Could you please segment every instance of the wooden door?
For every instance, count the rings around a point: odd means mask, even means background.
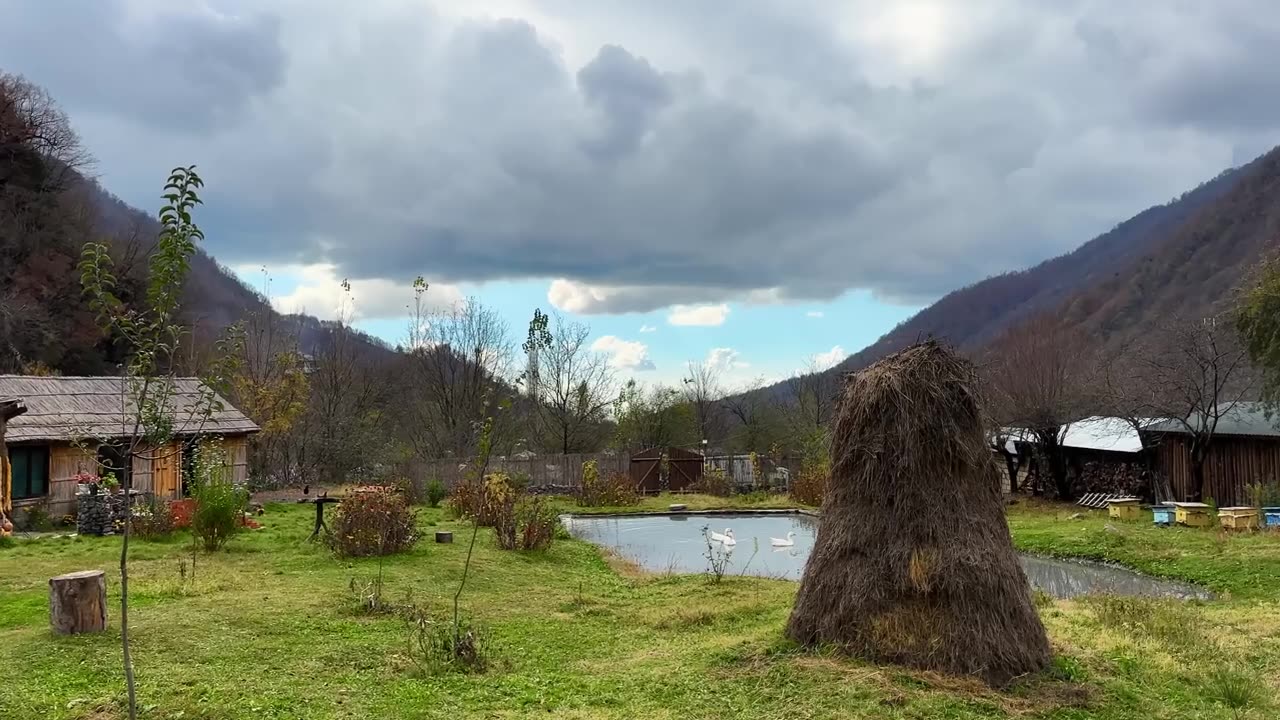
[[[631,479],[638,492],[646,494],[658,494],[661,489],[661,470],[662,448],[650,448],[631,456],[630,469]]]
[[[668,489],[672,492],[681,492],[686,490],[701,479],[703,472],[704,456],[695,452],[678,448],[669,448],[668,453],[668,477],[667,481]]]
[[[179,497],[180,488],[181,444],[176,442],[170,444],[159,450],[152,462],[153,482],[153,492],[157,498],[174,499]]]

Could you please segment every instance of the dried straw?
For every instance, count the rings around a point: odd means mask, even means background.
[[[949,350],[930,340],[889,357],[846,380],[832,439],[832,478],[822,509],[823,519],[787,629],[788,636],[804,646],[830,645],[855,656],[930,670],[977,676],[996,686],[1045,667],[1050,659],[1049,645],[1008,532],[994,462],[986,442],[973,366]]]

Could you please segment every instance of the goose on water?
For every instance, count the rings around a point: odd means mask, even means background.
[[[732,545],[736,545],[736,541],[732,529],[726,528],[723,534],[712,531],[710,534],[710,538],[712,541],[720,543],[727,546]]]
[[[795,545],[794,539],[796,534],[793,531],[789,531],[786,535],[785,539],[771,538],[771,545],[774,547],[789,547]]]

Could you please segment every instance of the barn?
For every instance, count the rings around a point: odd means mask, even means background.
[[[122,483],[127,477],[133,489],[168,500],[182,496],[185,469],[189,467],[192,445],[202,437],[221,437],[231,477],[236,482],[247,481],[247,438],[260,429],[254,422],[215,394],[222,408],[203,418],[196,411],[206,390],[198,378],[176,378],[171,398],[175,440],[162,448],[146,448],[130,457],[125,445],[133,435],[128,380],[120,377],[51,377],[0,375],[0,398],[10,398],[26,407],[24,411],[6,420],[4,438],[9,460],[0,480],[0,512],[32,505],[45,505],[51,515],[71,514],[75,509],[78,474],[85,473],[99,475],[111,470]]]
[[[1228,406],[1221,406],[1215,431],[1209,445],[1204,467],[1205,497],[1212,498],[1220,506],[1249,504],[1251,500],[1249,486],[1254,484],[1273,485],[1280,482],[1280,418],[1268,417],[1266,405],[1256,402],[1241,402]],[[1185,500],[1196,496],[1191,450],[1191,437],[1182,421],[1166,421],[1147,428],[1149,444],[1156,447],[1156,466],[1167,478],[1177,499]],[[1189,424],[1199,427],[1202,422],[1194,419]]]

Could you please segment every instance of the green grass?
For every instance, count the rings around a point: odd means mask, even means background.
[[[780,635],[797,587],[791,582],[733,577],[714,585],[702,577],[649,577],[615,569],[589,544],[559,539],[547,553],[516,553],[497,550],[490,531],[481,531],[463,606],[468,617],[489,628],[494,666],[486,674],[422,676],[406,655],[407,625],[395,614],[360,615],[347,589],[353,578],[362,586],[377,574],[377,560],[341,561],[305,539],[310,530],[311,509],[275,504],[262,519],[267,527],[235,537],[225,552],[195,555],[195,579],[190,578],[190,547],[184,538],[135,544],[132,565],[134,653],[143,718],[794,718],[1228,718],[1242,684],[1261,689],[1240,717],[1268,717],[1280,664],[1280,537],[1262,536],[1219,538],[1212,533],[1125,526],[1109,531],[1105,519],[1068,520],[1071,510],[1016,505],[1009,517],[1016,541],[1021,547],[1121,561],[1174,578],[1200,581],[1230,597],[1184,607],[1162,602],[1039,602],[1058,656],[1049,672],[999,693],[971,681],[798,651]],[[123,694],[118,635],[118,538],[20,540],[0,554],[0,717],[108,720],[119,717]],[[410,553],[385,559],[385,599],[414,601],[443,616],[461,572],[471,529],[435,509],[420,510],[423,529],[452,529],[456,543],[436,546],[427,538]],[[112,597],[107,634],[55,638],[47,626],[47,578],[87,567],[107,570]],[[720,499],[684,496],[674,500],[698,509],[726,506]],[[1224,680],[1220,643],[1232,639],[1231,676]],[[663,509],[673,498],[647,499],[639,509]]]

